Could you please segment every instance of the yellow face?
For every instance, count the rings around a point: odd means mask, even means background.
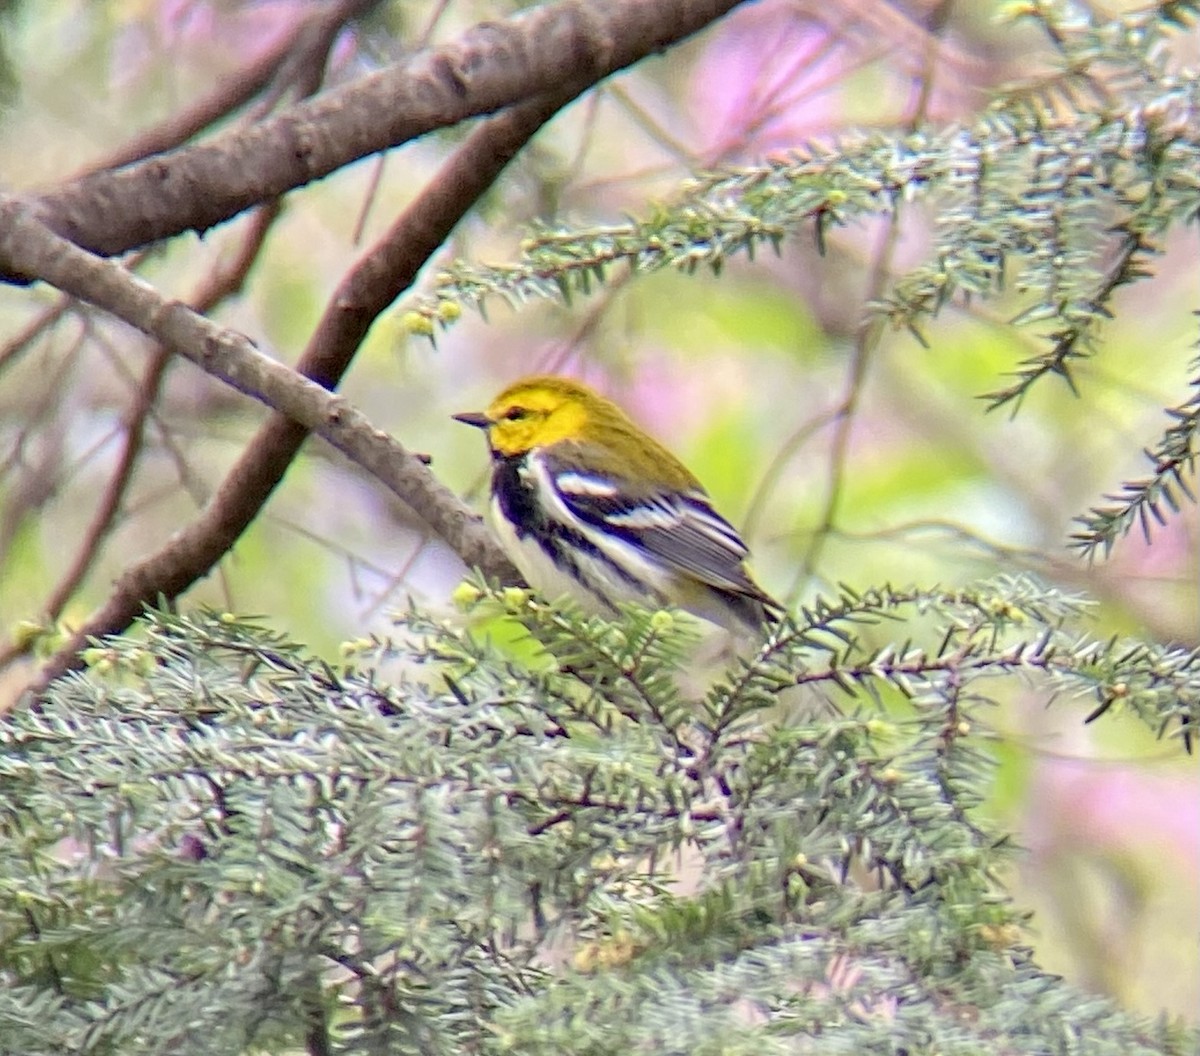
[[[532,378],[515,384],[500,394],[483,414],[468,414],[456,416],[459,420],[486,429],[490,446],[495,452],[508,457],[519,455],[537,447],[580,436],[587,418],[586,391],[562,378]]]

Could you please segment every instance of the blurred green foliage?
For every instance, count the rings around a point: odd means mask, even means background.
[[[41,708],[20,710],[0,727],[0,994],[0,1052],[215,1053],[303,1048],[308,1052],[484,1053],[977,1051],[987,1043],[1011,1052],[1184,1056],[1198,1039],[1179,1022],[1139,1018],[1043,972],[1024,943],[1024,917],[996,880],[1015,848],[979,810],[990,780],[987,681],[1017,670],[1070,698],[1105,691],[1104,663],[1131,683],[1169,663],[1170,650],[1121,663],[1125,645],[1092,641],[1078,629],[1079,602],[1027,579],[1008,578],[960,591],[847,593],[815,603],[692,692],[680,687],[695,664],[696,637],[680,614],[629,609],[616,621],[586,618],[515,588],[496,593],[479,581],[457,592],[471,616],[468,627],[410,612],[388,637],[351,642],[332,666],[276,632],[226,614],[150,615],[139,633],[88,649],[88,672],[58,681]],[[1129,696],[1143,722],[1176,721],[1174,701]],[[857,629],[881,621],[908,643],[866,649]],[[1179,670],[1185,693],[1200,694],[1200,657]],[[495,628],[521,633],[516,649],[496,644]]]
[[[939,37],[885,4],[849,7],[837,32],[780,3],[749,5],[694,43],[618,78],[559,117],[515,164],[422,277],[417,295],[376,326],[344,387],[347,396],[411,448],[428,452],[439,478],[477,498],[486,465],[478,437],[447,420],[522,373],[564,369],[606,389],[686,460],[736,521],[750,513],[757,575],[771,590],[810,602],[818,593],[887,583],[962,586],[1002,571],[1033,570],[1051,587],[1089,595],[1088,630],[1196,647],[1200,525],[1189,502],[1144,544],[1135,526],[1105,561],[1086,562],[1066,547],[1077,517],[1147,469],[1144,456],[1170,424],[1162,408],[1187,405],[1196,352],[1194,229],[1184,228],[1196,140],[1196,30],[1161,21],[1191,5],[1129,9],[1150,28],[1139,36],[1084,6],[1032,5],[1070,39],[1059,49],[1035,21],[1001,22],[1001,5],[956,5]],[[1179,946],[1200,928],[1200,821],[1195,768],[1128,716],[1081,726],[1086,707],[1045,708],[1044,696],[1011,679],[998,686],[988,814],[1029,849],[1006,872],[1020,906],[1036,906],[1036,962],[1152,1015],[1162,1008],[1194,1018],[1200,982],[1194,951]],[[987,274],[988,298],[950,298],[912,334],[865,326],[869,301],[915,312],[937,302],[938,251],[969,233],[924,183],[892,198],[867,184],[863,160],[933,158],[960,126],[984,131],[998,118],[985,107],[1005,83],[1029,87],[1018,116],[1031,147],[1039,121],[1083,110],[1088,120],[1069,156],[1082,166],[1109,148],[1125,113],[1091,113],[1085,74],[1107,52],[1143,111],[1180,118],[1175,155],[1133,151],[1184,205],[1149,215],[1134,194],[1155,184],[1118,164],[1104,209],[1079,184],[1070,229],[1079,271],[1060,301],[1086,301],[1107,258],[1089,238],[1116,220],[1168,218],[1154,254],[1135,254],[1155,275],[1114,290],[1105,311],[1093,312],[1095,344],[1068,366],[1078,394],[1051,372],[1019,404],[986,414],[981,396],[1006,388],[1022,361],[1046,355],[1045,327],[1010,325],[1030,304],[1015,257]],[[242,64],[294,13],[287,4],[96,4],[82,0],[48,0],[0,21],[20,90],[0,116],[4,143],[33,145],[0,153],[0,181],[20,191],[54,184],[184,105]],[[266,511],[221,567],[183,601],[263,614],[332,662],[342,641],[379,631],[410,594],[438,613],[465,570],[404,509],[312,442]],[[0,362],[0,610],[11,623],[37,619],[108,478],[146,349],[127,332],[91,315],[70,313],[26,350]],[[456,146],[457,130],[394,151],[371,198],[372,159],[292,195],[243,293],[214,314],[291,362],[344,272]],[[116,531],[62,617],[67,624],[100,602],[130,561],[160,546],[216,487],[262,413],[186,365],[173,365]],[[402,333],[402,315],[454,291],[442,275],[488,276],[504,262],[520,270],[525,240],[541,260],[639,225],[667,227],[687,207],[695,265],[631,278],[616,267],[563,307],[554,280],[542,280],[553,302],[492,303],[486,322],[470,312],[431,343]],[[412,43],[386,34],[388,19],[438,40],[511,7],[481,2],[440,6],[389,4],[346,36],[330,76],[351,79]],[[752,262],[735,254],[709,275],[710,222],[758,172],[794,195],[791,227],[769,229]],[[200,240],[181,239],[144,265],[158,288],[181,297],[239,242],[238,220]],[[51,302],[48,290],[0,290],[0,337],[7,341]],[[837,156],[844,184],[786,181],[810,139]],[[1052,285],[1064,266],[1035,238],[1026,247]],[[820,252],[804,202],[834,206]],[[887,625],[862,629],[869,648],[890,641]],[[914,83],[930,85],[922,114],[913,109]],[[902,215],[894,242],[884,215],[894,204]],[[9,672],[4,690],[19,687],[31,664]],[[1012,236],[1019,209],[993,223]],[[1168,76],[1182,83],[1156,112]],[[961,173],[946,178],[962,207]],[[1152,65],[1134,61],[1155,41]],[[364,240],[351,232],[366,209]]]

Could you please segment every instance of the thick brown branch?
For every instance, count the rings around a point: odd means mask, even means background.
[[[133,469],[142,446],[145,425],[150,415],[171,358],[170,350],[159,344],[152,350],[134,401],[126,415],[124,440],[117,466],[73,560],[45,604],[43,617],[50,622],[56,621],[92,565],[102,543],[109,533],[122,499],[133,476]],[[241,288],[264,243],[268,231],[279,214],[278,202],[264,207],[252,216],[253,221],[234,259],[224,266],[213,270],[188,300],[195,311],[205,314]]]
[[[342,0],[330,8],[319,10],[298,21],[268,50],[241,69],[221,77],[213,91],[158,124],[146,129],[122,144],[109,155],[92,161],[75,179],[114,169],[178,147],[244,105],[273,83],[282,70],[295,63],[306,62],[324,64],[333,37],[345,23],[376,4],[379,0]]]
[[[131,481],[143,445],[145,425],[150,418],[173,354],[165,345],[158,344],[152,349],[134,400],[125,416],[123,442],[115,469],[76,552],[43,606],[43,619],[48,622],[56,621],[92,566],[114,522]],[[375,0],[344,0],[301,22],[286,41],[286,50],[274,49],[273,74],[288,56],[297,73],[291,80],[296,90],[304,96],[312,95],[320,86],[329,51],[347,17],[370,6]],[[240,291],[264,244],[268,232],[280,213],[279,200],[265,204],[256,211],[233,259],[213,267],[188,300],[198,313],[208,313],[224,299]],[[16,641],[0,651],[0,669],[30,646]],[[184,111],[183,120],[150,131],[160,136],[179,129],[199,111]],[[252,80],[262,66],[261,62],[245,73],[239,84]],[[74,303],[71,297],[61,297],[64,307]],[[207,101],[211,102],[221,95],[221,90]]]
[[[99,259],[67,243],[33,219],[22,205],[10,201],[0,206],[0,262],[36,271],[63,291],[105,309],[236,388],[281,411],[323,437],[374,474],[430,522],[431,527],[467,559],[486,568],[508,567],[484,527],[414,456],[371,424],[344,400],[258,352],[247,338],[225,329],[176,302],[169,302],[115,262]],[[227,498],[239,490],[236,468],[198,521],[177,535],[165,549],[124,573],[109,603],[90,619],[69,647],[53,658],[44,675],[48,679],[70,667],[86,635],[100,633],[115,614],[119,630],[159,592],[173,597],[194,580],[196,568],[186,559],[230,530],[234,539],[245,521],[241,510]]]
[[[118,632],[159,596],[173,597],[212,568],[262,506],[300,446],[308,428],[319,432],[403,497],[468,562],[499,578],[512,579],[514,571],[474,516],[434,480],[422,464],[334,397],[254,350],[248,341],[163,300],[114,262],[101,261],[68,246],[32,220],[15,202],[3,210],[11,220],[0,235],[0,267],[19,267],[108,310],[240,389],[287,414],[267,422],[196,522],[175,536],[165,548],[125,572],[110,598],[47,668],[48,679],[68,668],[88,636]],[[364,256],[336,293],[297,367],[326,385],[335,385],[374,319],[407,285],[464,213],[541,124],[583,85],[577,84],[553,98],[538,100],[492,119],[476,130],[383,239]]]
[[[97,173],[40,196],[36,203],[39,217],[53,230],[97,254],[112,255],[190,230],[203,232],[252,206],[320,178],[364,156],[403,144],[428,132],[551,93],[582,77],[592,83],[696,32],[738,4],[741,0],[613,0],[559,0],[499,21],[475,25],[454,42],[422,50],[391,67],[325,93],[252,126],[232,129],[205,143],[185,147],[116,171]]]

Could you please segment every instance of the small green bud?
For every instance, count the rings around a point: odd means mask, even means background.
[[[672,612],[665,610],[658,610],[653,613],[650,620],[650,626],[657,633],[668,633],[675,627],[675,618]]]
[[[478,601],[482,595],[482,591],[471,582],[464,580],[455,587],[451,595],[451,601],[460,611],[469,611]]]
[[[1024,18],[1035,17],[1040,13],[1037,4],[1021,0],[1021,2],[1012,2],[1001,5],[994,14],[995,19],[998,23],[1015,22]]]
[[[1021,623],[1026,622],[1025,614],[1018,608],[1005,599],[1001,598],[994,598],[989,600],[986,607],[993,616],[1014,623]]]
[[[403,330],[409,334],[425,336],[431,336],[434,332],[433,322],[421,312],[411,310],[404,313],[401,317],[400,323]]]
[[[33,644],[33,650],[35,655],[42,658],[53,656],[57,651],[67,644],[71,637],[70,630],[61,624],[57,624],[52,629],[45,629],[43,633],[35,638]]]
[[[46,633],[46,628],[40,623],[29,620],[19,620],[14,627],[12,639],[15,647],[23,651],[29,648],[42,636]]]
[[[506,607],[512,610],[523,608],[528,602],[530,598],[530,592],[522,588],[514,587],[506,587],[502,593],[502,598]]]

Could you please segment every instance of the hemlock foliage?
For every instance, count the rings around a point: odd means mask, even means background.
[[[1039,971],[996,872],[1012,851],[1009,839],[977,810],[993,771],[988,749],[990,697],[1015,680],[1084,710],[1122,706],[1173,737],[1200,721],[1200,654],[1087,636],[1079,601],[1021,577],[961,590],[849,592],[805,610],[750,656],[700,679],[687,619],[632,609],[619,621],[587,619],[518,590],[465,589],[473,614],[446,624],[412,612],[398,624],[395,641],[359,641],[337,669],[256,623],[212,614],[148,615],[139,634],[96,646],[87,671],[58,681],[40,707],[6,716],[0,735],[0,1052],[231,1053],[246,1051],[453,1053],[1186,1053],[1200,1038],[1177,1025],[1142,1020]]]
[[[85,672],[58,680],[41,702],[0,718],[0,1054],[454,1053],[1187,1054],[1200,1047],[1197,1031],[1141,1019],[1039,970],[1000,878],[1013,844],[979,809],[993,773],[988,724],[992,697],[1034,690],[1090,719],[1119,708],[1189,748],[1200,725],[1200,652],[1090,635],[1083,603],[1028,578],[1003,578],[965,590],[879,588],[812,603],[750,656],[701,677],[687,619],[632,609],[616,622],[585,618],[519,591],[470,587],[471,617],[446,624],[414,611],[399,621],[394,640],[356,642],[336,668],[256,622],[215,614],[148,614],[137,634],[95,645]],[[1097,353],[1117,289],[1145,279],[1165,238],[1200,215],[1200,86],[1169,57],[1173,35],[1200,5],[1173,1],[1104,21],[1078,6],[1047,0],[1013,7],[1043,25],[1061,62],[1041,83],[1015,89],[962,127],[876,131],[760,165],[700,175],[649,218],[598,228],[536,231],[512,267],[452,266],[407,314],[414,333],[450,324],[465,306],[583,295],[621,270],[722,268],[729,257],[929,203],[936,217],[930,257],[872,306],[878,321],[917,333],[952,300],[1015,292],[1042,345],[990,403],[1017,406],[1031,387]],[[1200,417],[1199,376],[1146,450],[1153,469],[1080,518],[1077,547],[1093,555],[1191,498]]]
[[[926,325],[950,304],[1014,295],[1016,325],[1032,329],[1040,348],[1013,368],[1011,382],[985,395],[989,408],[1018,407],[1036,384],[1055,376],[1074,388],[1077,365],[1101,352],[1103,331],[1122,287],[1151,279],[1167,237],[1200,220],[1200,78],[1171,53],[1182,27],[1193,23],[1200,8],[1195,0],[1152,4],[1107,20],[1084,3],[1042,0],[1010,5],[1011,18],[1034,21],[1051,45],[1057,68],[1032,84],[1019,84],[965,123],[877,130],[804,145],[773,161],[700,174],[649,216],[594,228],[542,227],[523,242],[519,260],[506,266],[456,262],[438,275],[436,292],[410,305],[411,330],[432,335],[461,316],[461,305],[483,310],[498,300],[514,306],[538,297],[569,301],[590,294],[615,275],[707,269],[719,274],[729,260],[767,250],[777,253],[798,233],[823,245],[828,231],[881,217],[898,222],[927,208],[932,230],[928,262],[899,277],[869,311],[878,325],[909,331],[924,345]],[[1185,392],[1168,408],[1162,433],[1144,448],[1150,474],[1122,482],[1099,504],[1080,514],[1070,544],[1084,556],[1106,555],[1133,528],[1149,533],[1194,496],[1192,482],[1200,440],[1200,358]]]

